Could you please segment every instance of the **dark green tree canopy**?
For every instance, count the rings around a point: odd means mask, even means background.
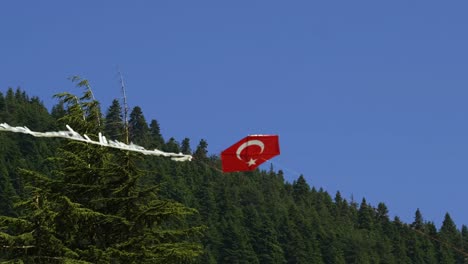
[[[130,114],[129,123],[129,127],[130,141],[134,143],[142,146],[147,147],[149,143],[149,139],[150,133],[148,125],[144,116],[142,110],[139,106],[135,106],[137,107],[134,107]]]
[[[141,186],[140,180],[144,173],[136,165],[136,156],[130,153],[74,141],[66,141],[60,148],[56,156],[49,157],[55,168],[47,175],[34,170],[20,169],[20,174],[24,182],[23,194],[15,205],[17,216],[0,216],[0,260],[5,261],[27,263],[43,263],[54,261],[61,263],[177,263],[194,261],[201,252],[201,245],[195,240],[202,230],[200,226],[192,227],[183,220],[193,214],[197,211],[175,201],[163,198],[157,193],[158,185],[150,186]],[[97,138],[96,132],[100,130],[99,104],[94,102],[87,90],[81,98],[65,92],[57,96],[66,107],[66,115],[60,118],[81,134],[87,133],[90,137]],[[8,186],[0,184],[6,192]]]
[[[122,113],[122,109],[118,100],[114,98],[111,105],[108,109],[105,117],[104,128],[104,135],[110,139],[114,140],[125,141],[125,125],[123,119]]]
[[[412,223],[408,224],[395,217],[391,220],[387,205],[382,202],[375,207],[364,198],[358,203],[337,192],[334,199],[320,186],[309,185],[304,175],[300,175],[291,183],[286,181],[284,171],[275,171],[272,164],[268,171],[258,170],[242,173],[221,173],[219,156],[209,156],[207,140],[201,140],[195,149],[193,162],[178,163],[161,157],[151,157],[79,142],[56,139],[39,139],[24,135],[0,133],[0,262],[9,263],[165,263],[450,263],[466,263],[468,247],[468,229],[464,224],[459,231],[450,215],[446,214],[440,229],[432,222],[425,222],[418,208]],[[117,137],[123,124],[119,102],[115,99],[102,119],[99,103],[94,99],[89,82],[74,76],[73,81],[83,93],[79,96],[69,93],[57,94],[59,101],[50,114],[39,99],[10,88],[0,95],[0,118],[12,125],[31,124],[41,131],[61,129],[68,124],[80,133],[96,139],[99,132]],[[190,139],[184,138],[180,144],[173,136],[164,141],[158,121],[153,119],[148,126],[140,107],[135,107],[130,117],[131,135],[134,143],[144,146],[170,150],[174,152],[192,153]]]
[[[150,147],[153,148],[162,149],[162,148],[164,144],[164,139],[161,133],[160,126],[158,122],[154,119],[152,119],[149,126],[150,134],[151,138],[151,142]]]

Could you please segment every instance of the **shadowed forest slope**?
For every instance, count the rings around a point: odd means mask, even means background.
[[[464,224],[459,230],[448,213],[439,229],[431,222],[425,221],[421,212],[416,209],[413,223],[404,223],[397,218],[390,219],[387,207],[383,202],[373,206],[366,201],[347,201],[339,192],[333,195],[309,185],[302,175],[292,182],[285,181],[282,171],[262,170],[226,174],[220,171],[220,158],[209,154],[207,140],[198,141],[193,148],[189,138],[178,140],[161,136],[160,124],[154,119],[147,121],[141,108],[136,105],[129,115],[129,140],[148,149],[155,148],[170,152],[193,154],[193,162],[175,162],[165,158],[139,155],[60,139],[45,139],[5,132],[0,133],[0,260],[21,260],[36,263],[50,259],[61,259],[83,263],[99,261],[105,263],[151,262],[242,263],[467,263],[468,229]],[[101,130],[110,139],[125,141],[126,133],[120,102],[116,100],[102,112],[98,103],[85,94],[80,99],[81,104],[71,102],[70,98],[63,94],[49,113],[38,97],[30,97],[23,91],[10,88],[0,95],[0,122],[15,126],[26,126],[35,131],[51,131],[64,130],[65,124],[70,124],[76,131],[94,136]],[[84,114],[86,119],[76,118]]]

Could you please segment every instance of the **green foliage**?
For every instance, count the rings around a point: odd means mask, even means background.
[[[144,116],[142,110],[139,106],[133,108],[130,114],[129,125],[130,138],[130,142],[132,142],[135,144],[140,145],[144,147],[148,147],[150,143],[150,131],[148,125]]]
[[[118,100],[114,99],[106,114],[104,125],[104,134],[108,139],[121,141],[124,142],[125,140],[125,126],[124,121],[122,115],[122,109]]]
[[[460,231],[448,213],[439,231],[432,222],[425,222],[420,209],[416,210],[414,222],[410,224],[403,223],[397,216],[391,221],[387,206],[381,202],[375,207],[363,199],[359,205],[352,198],[349,202],[338,191],[333,198],[325,191],[309,185],[303,175],[291,183],[285,181],[282,171],[275,172],[273,166],[267,171],[257,170],[244,173],[221,173],[219,156],[208,156],[208,142],[202,138],[193,152],[194,160],[189,163],[179,163],[160,157],[150,157],[78,142],[48,139],[33,139],[27,136],[0,134],[0,252],[0,262],[7,263],[301,263],[465,263],[468,249],[468,229],[464,224]],[[93,97],[89,82],[78,77],[71,78],[84,93],[79,97],[67,92],[56,96],[60,101],[49,114],[37,98],[30,98],[21,90],[8,89],[4,95],[0,93],[0,118],[13,125],[27,125],[40,131],[62,127],[67,124],[80,133],[95,139],[102,130],[108,138],[121,140],[123,125],[120,105],[115,99],[103,120],[99,104]],[[130,117],[130,138],[135,144],[175,152],[192,153],[189,138],[184,138],[180,143],[171,136],[166,142],[160,132],[159,123],[153,119],[148,126],[140,108],[135,106]]]
[[[207,159],[208,151],[207,149],[208,145],[207,141],[203,139],[201,139],[195,151],[193,156],[197,159],[201,160],[202,161]]]
[[[190,227],[184,219],[197,212],[177,202],[162,198],[157,193],[158,186],[141,186],[140,179],[143,173],[136,165],[135,161],[137,157],[129,153],[68,140],[61,148],[56,156],[50,159],[55,169],[47,175],[31,170],[19,170],[25,185],[23,198],[16,203],[17,217],[0,217],[0,243],[2,251],[0,260],[11,261],[22,261],[26,263],[41,263],[49,261],[65,263],[176,263],[193,261],[203,251],[196,239],[203,231],[202,227]],[[64,106],[67,114],[61,117],[59,121],[68,124],[78,132],[95,138],[100,129],[100,114],[99,105],[93,99],[89,88],[80,98],[68,93],[56,95]],[[80,81],[79,86],[88,87],[87,82]]]
[[[148,146],[151,148],[162,149],[162,148],[164,144],[164,139],[161,134],[160,130],[160,126],[158,122],[154,119],[152,119],[149,126],[151,141],[150,145]]]
[[[9,133],[2,133],[0,136],[0,215],[14,216],[13,203],[23,193],[23,182],[18,172],[18,168],[26,168],[44,171],[48,171],[52,168],[45,161],[47,157],[53,154],[57,145],[56,140],[36,139],[26,135],[13,134]],[[32,130],[41,131],[45,131],[54,128],[54,119],[51,117],[42,103],[37,97],[29,98],[24,91],[19,88],[15,90],[8,88],[5,98],[0,92],[0,114],[1,122],[5,122],[14,126],[26,126]]]

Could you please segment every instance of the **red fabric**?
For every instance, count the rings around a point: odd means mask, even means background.
[[[252,135],[244,138],[228,148],[221,153],[222,165],[223,172],[245,171],[249,171],[253,170],[266,161],[280,154],[278,135]]]

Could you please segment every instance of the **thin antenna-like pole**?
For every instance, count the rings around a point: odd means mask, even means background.
[[[118,73],[119,73],[121,87],[123,96],[124,108],[124,120],[125,138],[125,143],[128,144],[129,144],[129,134],[128,115],[128,106],[127,102],[126,91],[122,73],[121,73],[120,69],[118,69]]]

